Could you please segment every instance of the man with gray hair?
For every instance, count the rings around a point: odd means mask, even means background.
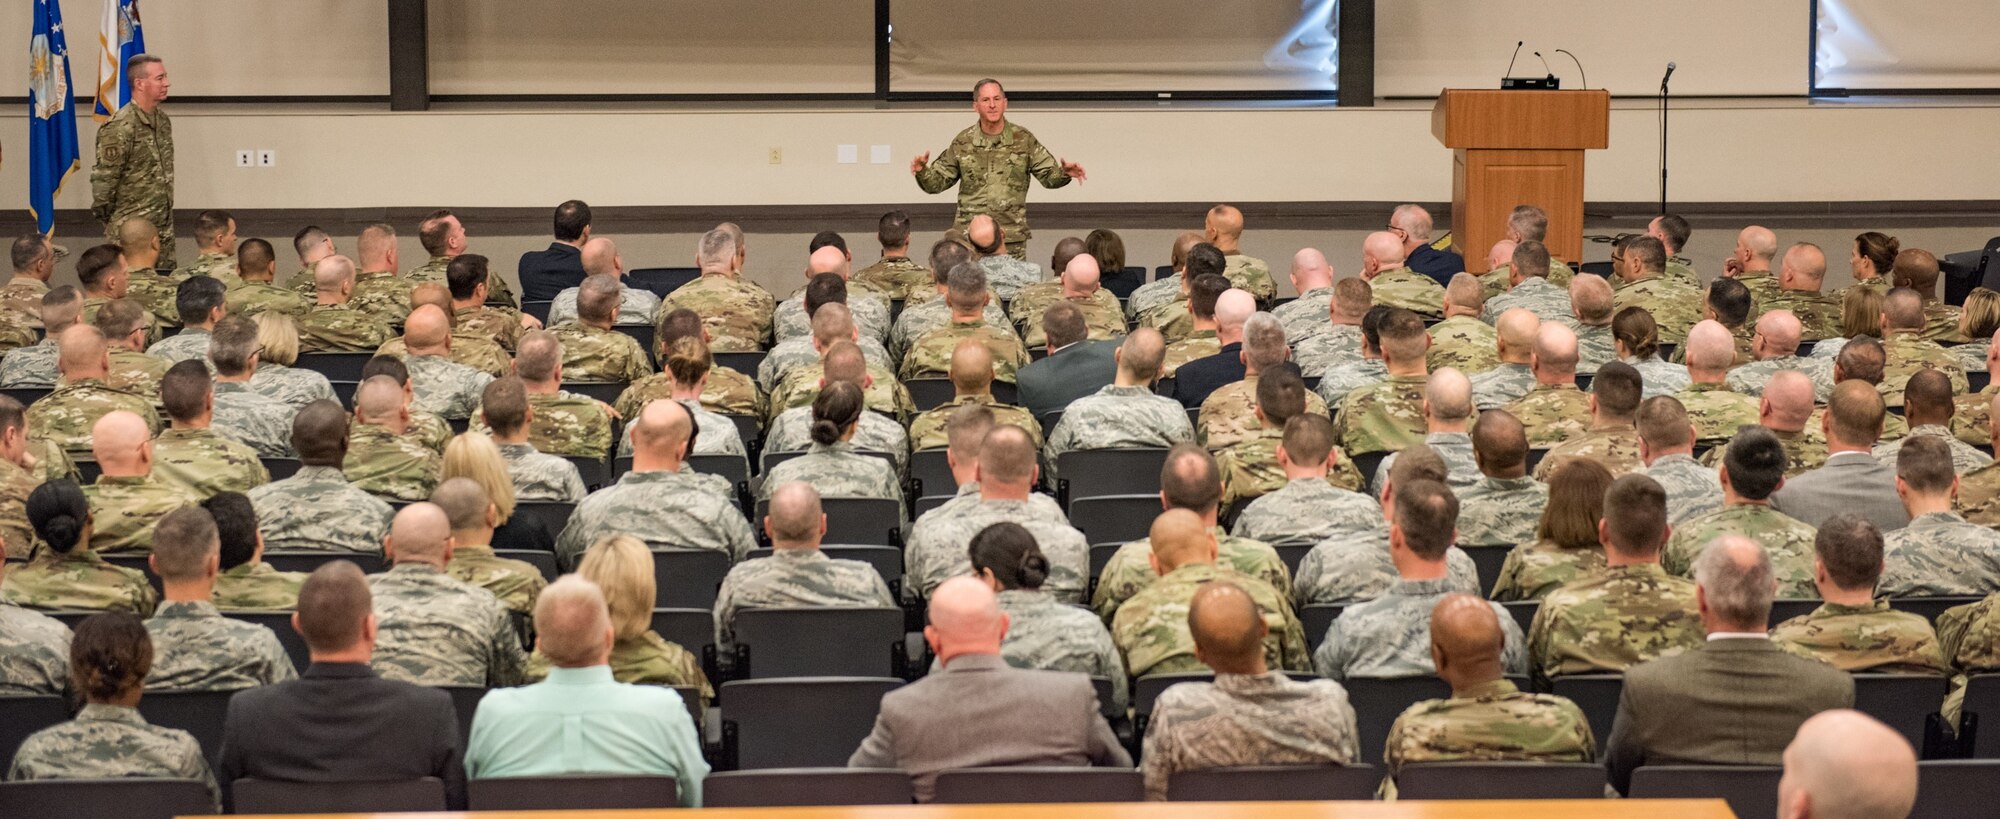
[[[1290,351],[1282,323],[1270,313],[1256,312],[1245,321],[1242,333],[1243,341],[1239,353],[1246,372],[1243,379],[1218,389],[1202,402],[1195,439],[1213,452],[1223,450],[1254,436],[1260,424],[1255,414],[1255,399],[1259,375],[1289,360]],[[1306,412],[1327,415],[1328,407],[1318,395],[1308,391],[1306,395]]]
[[[663,299],[656,322],[656,336],[666,336],[660,324],[675,309],[686,308],[700,315],[709,334],[711,347],[718,352],[752,352],[765,349],[772,341],[775,298],[761,286],[742,278],[740,240],[735,231],[719,227],[702,235],[696,260],[702,274],[696,280],[678,288]]]
[[[1446,286],[1443,306],[1444,320],[1428,328],[1432,346],[1426,356],[1427,365],[1433,369],[1452,367],[1468,373],[1481,372],[1499,365],[1494,327],[1479,317],[1486,297],[1477,277],[1467,272],[1452,276]]]
[[[529,426],[529,441],[538,451],[559,456],[601,457],[611,446],[611,413],[602,403],[586,396],[562,390],[564,343],[550,331],[538,330],[523,334],[515,360],[515,371],[526,392],[533,421]],[[476,412],[470,429],[482,432],[489,431]]]
[[[1399,236],[1404,244],[1406,266],[1442,284],[1446,283],[1458,273],[1467,271],[1463,257],[1454,251],[1440,250],[1432,244],[1433,218],[1427,210],[1415,204],[1403,204],[1394,209],[1388,221],[1390,232]]]
[[[1626,671],[1622,696],[1604,756],[1612,786],[1622,793],[1629,790],[1633,770],[1645,764],[1771,765],[1780,763],[1782,751],[1806,720],[1821,711],[1853,707],[1855,686],[1849,674],[1822,662],[1791,655],[1778,647],[1765,632],[1778,583],[1763,548],[1741,535],[1725,535],[1709,543],[1695,567],[1697,606],[1707,638],[1701,647],[1634,666]]]
[[[569,775],[672,776],[682,807],[700,806],[701,784],[710,768],[702,757],[699,730],[674,691],[663,687],[615,682],[609,661],[616,635],[604,594],[597,585],[574,574],[558,580],[541,593],[533,611],[537,652],[552,664],[546,680],[524,687],[496,690],[481,699],[472,723],[465,758],[466,773],[472,779]]]
[[[349,352],[372,351],[393,337],[394,333],[383,320],[350,304],[355,287],[355,266],[352,260],[338,255],[327,257],[314,266],[314,289],[316,301],[298,321],[300,347],[302,352]]]
[[[617,287],[619,298],[614,324],[641,324],[650,322],[659,310],[660,298],[649,290],[627,287],[624,282],[626,271],[623,266],[622,257],[612,239],[600,236],[591,238],[582,245],[581,256],[586,278],[601,276],[609,278]],[[565,289],[556,296],[551,305],[546,325],[551,328],[578,319],[577,304],[581,289],[580,285]]]
[[[1861,712],[1846,709],[1823,712],[1805,721],[1781,756],[1784,769],[1778,788],[1779,819],[1902,819],[1910,814],[1917,796],[1919,780],[1917,757],[1907,740],[1888,726]]]
[[[420,500],[396,513],[382,550],[394,568],[368,578],[379,632],[371,664],[382,677],[429,686],[467,686],[499,688],[519,683],[526,661],[518,635],[503,604],[489,592],[456,579],[445,573],[455,544],[448,515],[437,506]]]
[[[818,607],[894,607],[896,603],[882,577],[865,561],[829,558],[819,549],[827,527],[819,493],[809,484],[795,481],[782,484],[772,491],[763,527],[774,548],[768,557],[743,561],[732,568],[721,584],[714,607],[717,646],[732,645],[735,614],[744,609]]]
[[[1575,332],[1578,341],[1579,355],[1578,373],[1593,374],[1604,364],[1618,359],[1615,339],[1612,328],[1614,295],[1610,284],[1602,277],[1593,275],[1574,277],[1568,290],[1573,317],[1563,322]]]
[[[251,385],[261,357],[256,321],[232,315],[219,320],[211,334],[207,358],[214,371],[212,428],[219,434],[252,447],[260,457],[293,457],[292,423],[297,411],[292,404],[257,390]]]
[[[579,381],[607,381],[631,383],[643,380],[654,372],[647,354],[632,337],[613,329],[621,298],[621,284],[614,276],[588,276],[578,288],[577,314],[576,321],[555,325],[548,331],[563,343],[563,368],[572,379]]]
[[[1565,321],[1572,316],[1573,310],[1566,283],[1556,283],[1550,279],[1551,264],[1548,249],[1538,240],[1523,240],[1515,246],[1509,271],[1510,288],[1506,292],[1490,297],[1485,303],[1482,318],[1491,322],[1506,310],[1518,307],[1528,309],[1545,323]]]
[[[1519,263],[1512,255],[1521,245],[1531,242],[1545,244],[1549,220],[1546,212],[1537,206],[1522,204],[1512,208],[1505,225],[1504,237],[1489,253],[1489,272],[1480,275],[1490,299],[1508,291],[1515,281],[1514,272]],[[1573,278],[1573,271],[1560,261],[1550,258],[1544,263],[1548,271],[1546,277],[1550,283],[1565,289]]]
[[[1326,331],[1329,327],[1328,318],[1334,296],[1334,271],[1322,252],[1314,248],[1303,248],[1295,254],[1290,271],[1290,279],[1298,296],[1292,301],[1274,308],[1271,312],[1284,326],[1287,337],[1298,343]]]
[[[153,533],[149,564],[164,586],[161,606],[145,624],[153,645],[154,662],[145,679],[146,689],[176,691],[229,691],[296,679],[295,667],[271,631],[256,624],[224,618],[211,600],[219,569],[219,537],[214,519],[202,508],[190,505],[174,510],[160,520]]]
[[[985,308],[991,303],[986,274],[977,266],[967,264],[951,269],[945,299],[950,312],[950,322],[917,338],[903,359],[899,375],[904,379],[948,375],[951,356],[958,343],[967,339],[976,340],[987,347],[992,356],[996,379],[1010,384],[1014,383],[1016,370],[1030,362],[1025,347],[1008,324],[990,325],[984,319]]]

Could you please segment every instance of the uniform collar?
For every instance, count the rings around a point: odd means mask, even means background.
[[[616,683],[610,665],[594,665],[580,668],[571,668],[551,667],[544,681],[546,684],[560,686],[583,685],[600,685]]]
[[[221,616],[219,610],[211,601],[183,601],[163,602],[153,615],[159,618],[217,618]]]
[[[1518,687],[1512,682],[1502,677],[1470,687],[1462,692],[1454,693],[1453,699],[1490,701],[1513,696],[1519,693]]]
[[[113,722],[136,726],[145,726],[149,724],[136,708],[109,704],[86,704],[75,716],[76,721],[90,721]]]

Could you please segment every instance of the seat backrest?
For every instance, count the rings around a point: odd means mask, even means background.
[[[260,461],[269,474],[272,481],[282,480],[294,476],[302,465],[299,459],[293,458],[260,457]]]
[[[609,483],[608,453],[595,456],[576,456],[570,455],[562,456],[576,467],[580,478],[588,491],[597,491]]]
[[[0,393],[17,400],[24,408],[31,405],[54,390],[49,387],[14,387],[0,389]]]
[[[731,566],[729,555],[715,550],[667,548],[660,544],[648,544],[653,556],[656,585],[656,606],[664,608],[713,608],[720,584]]]
[[[508,549],[494,548],[494,555],[498,558],[518,560],[528,563],[536,568],[546,581],[554,581],[560,573],[555,553],[550,551],[537,549]]]
[[[644,289],[659,297],[664,298],[680,287],[700,277],[700,269],[692,267],[654,267],[630,270],[625,273],[625,284],[629,287]]]
[[[1309,650],[1316,650],[1324,640],[1331,625],[1348,604],[1308,604],[1298,609],[1297,614],[1308,643]]]
[[[757,372],[768,353],[764,351],[744,352],[726,352],[718,351],[712,353],[715,366],[727,368],[752,378],[756,377]]]
[[[1153,521],[1160,515],[1162,508],[1159,495],[1154,493],[1088,497],[1073,499],[1069,505],[1068,516],[1072,524],[1081,531],[1089,543],[1128,542],[1147,538]]]
[[[1131,682],[1134,713],[1137,717],[1144,718],[1149,716],[1158,698],[1163,691],[1174,685],[1186,682],[1208,682],[1213,680],[1213,674],[1208,672],[1189,672],[1185,673],[1159,674],[1138,677]]]
[[[824,768],[780,768],[711,773],[703,782],[703,803],[705,807],[790,807],[868,805],[906,805],[915,800],[910,775],[900,770]]]
[[[58,695],[0,696],[0,757],[11,761],[21,742],[36,731],[62,723],[69,719],[70,713],[64,698]]]
[[[354,783],[322,783],[286,782],[252,779],[237,780],[232,787],[234,812],[241,814],[326,813],[371,813],[441,811],[446,808],[444,784],[438,778],[428,777],[422,779],[393,782],[372,782],[357,788]]]
[[[299,355],[294,366],[320,373],[332,381],[349,381],[360,382],[362,371],[368,361],[374,357],[374,352],[310,352]]]
[[[19,817],[117,817],[121,819],[170,819],[175,816],[216,814],[206,783],[194,780],[138,778],[113,779],[61,779],[0,782],[0,816]]]
[[[695,608],[663,608],[655,608],[651,618],[651,628],[663,638],[688,650],[700,657],[704,648],[714,643],[714,621],[711,609]]]
[[[893,546],[836,545],[822,544],[818,550],[829,558],[861,561],[869,564],[883,579],[886,584],[891,584],[901,579],[904,573],[904,553]],[[776,553],[774,548],[764,547],[751,550],[745,560],[770,558]]]
[[[1513,549],[1512,545],[1462,545],[1458,548],[1473,560],[1482,594],[1490,597],[1496,585],[1507,556]]]
[[[1724,799],[1738,817],[1776,816],[1777,812],[1777,786],[1783,770],[1776,766],[1642,766],[1634,770],[1628,796],[1637,799]]]
[[[951,495],[957,490],[957,484],[949,466],[946,449],[936,448],[912,452],[909,459],[909,476],[920,483],[920,495]]]
[[[1768,619],[1768,625],[1773,628],[1789,619],[1807,614],[1819,607],[1823,601],[1814,599],[1788,598],[1774,599]]]
[[[1551,683],[1551,693],[1569,699],[1583,711],[1600,746],[1609,739],[1622,691],[1622,674],[1591,674],[1554,677]]]
[[[1916,802],[1908,819],[1958,819],[1982,814],[2000,803],[2000,760],[1923,760],[1918,767],[1919,782]]]
[[[1397,777],[1398,799],[1418,800],[1521,799],[1594,799],[1603,797],[1606,779],[1604,766],[1590,763],[1488,762],[1463,762],[1459,763],[1429,763],[1405,765]]]
[[[822,506],[827,519],[827,531],[823,538],[824,542],[859,545],[898,545],[902,519],[902,503],[892,499],[870,498],[822,498]]]
[[[1160,487],[1159,475],[1167,456],[1167,450],[1156,448],[1134,448],[1126,449],[1075,450],[1058,454],[1056,461],[1060,500],[1067,504],[1084,497],[1151,494],[1157,497]]]
[[[1103,542],[1090,545],[1089,557],[1090,575],[1093,581],[1102,575],[1103,570],[1110,560],[1124,544],[1123,542]]]
[[[522,313],[533,317],[546,327],[553,302],[549,301],[533,301],[523,300],[522,305]]]
[[[1971,756],[1982,759],[2000,759],[2000,673],[1987,673],[1968,676],[1961,712],[1961,724],[1956,727],[1963,743],[1968,728],[1974,728]]]
[[[1855,686],[1854,708],[1875,718],[1899,733],[1916,749],[1924,749],[1926,722],[1939,713],[1948,688],[1948,681],[1943,676],[1860,673],[1851,675]]]
[[[1944,611],[1954,607],[1978,602],[1983,598],[1974,596],[1939,596],[1933,597],[1888,598],[1892,609],[1918,614],[1935,624],[1938,618]]]
[[[574,512],[575,504],[559,502],[518,502],[508,520],[494,532],[491,545],[496,549],[531,549],[553,552],[556,540]]]
[[[873,677],[902,677],[906,670],[902,647],[904,614],[899,607],[806,607],[794,608],[745,609],[735,613],[732,625],[737,661],[736,676],[741,679],[830,676]]]
[[[842,766],[872,730],[883,695],[903,684],[899,679],[885,678],[824,677],[727,681],[722,685],[724,761],[740,769]]]
[[[1364,763],[1342,766],[1283,765],[1222,768],[1176,772],[1169,777],[1167,800],[1207,802],[1359,800],[1372,799],[1382,776],[1381,770]]]
[[[1532,630],[1532,623],[1538,611],[1542,601],[1538,600],[1512,601],[1501,604],[1512,617],[1524,636]]]
[[[1343,681],[1357,717],[1357,735],[1361,748],[1371,753],[1384,747],[1393,721],[1411,705],[1424,700],[1446,698],[1451,694],[1450,686],[1435,676],[1388,678],[1351,678]]]
[[[1282,542],[1270,544],[1281,560],[1286,566],[1288,574],[1295,576],[1299,566],[1303,559],[1314,547],[1317,543],[1310,541],[1298,541],[1294,542]]]
[[[918,412],[924,412],[949,402],[955,397],[955,387],[949,379],[937,377],[907,379],[903,381]]]
[[[303,638],[291,625],[292,611],[275,612],[223,612],[224,616],[231,619],[263,626],[274,634],[297,670],[302,672],[310,663],[310,651]]]
[[[553,810],[569,811],[662,808],[679,807],[677,780],[670,776],[538,776],[534,777],[471,779],[467,784],[469,809],[477,811]]]
[[[733,454],[688,455],[687,462],[688,466],[697,472],[718,476],[727,480],[732,487],[749,479],[749,465],[744,457]]]
[[[1144,783],[1139,772],[1132,769],[1036,766],[1021,766],[949,770],[940,772],[935,783],[934,802],[945,804],[990,804],[1059,802],[1067,803],[1139,802],[1145,800]]]
[[[380,573],[386,569],[381,554],[320,552],[299,552],[277,551],[263,553],[262,560],[278,571],[310,573],[322,565],[338,560],[345,560],[355,563],[366,574]]]
[[[148,691],[140,698],[139,711],[149,724],[186,731],[198,741],[212,769],[218,767],[228,704],[235,691]]]
[[[472,724],[480,701],[487,692],[486,688],[478,686],[437,686],[438,690],[443,690],[449,695],[457,720],[462,742],[469,738]]]

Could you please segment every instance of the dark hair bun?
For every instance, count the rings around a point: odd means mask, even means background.
[[[1024,553],[1017,569],[1017,585],[1022,588],[1040,588],[1049,576],[1050,568],[1047,559],[1038,549]]]
[[[821,445],[831,445],[840,439],[844,431],[841,426],[828,419],[818,419],[813,422],[810,431],[811,440]]]

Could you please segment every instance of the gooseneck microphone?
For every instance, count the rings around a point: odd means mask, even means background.
[[[1564,54],[1570,57],[1578,69],[1581,87],[1588,90],[1587,75],[1576,56],[1565,49],[1555,49],[1554,53]]]
[[[1524,41],[1517,41],[1517,45],[1512,57],[1510,57],[1510,62],[1506,72],[1502,77],[1507,77],[1512,76],[1512,70],[1518,57],[1518,53],[1524,44]]]

